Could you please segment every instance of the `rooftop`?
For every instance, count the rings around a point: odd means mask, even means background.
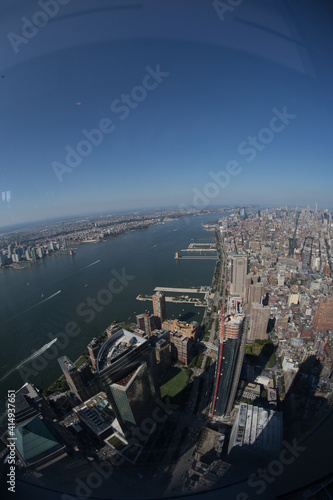
[[[99,372],[106,368],[110,366],[117,360],[134,349],[147,342],[145,339],[133,333],[123,329],[119,329],[107,340],[101,349],[98,355],[97,365]]]
[[[98,435],[102,433],[111,427],[115,419],[115,416],[111,407],[108,401],[104,392],[97,393],[97,395],[86,401],[82,404],[74,408],[75,413],[77,414],[81,421],[83,421],[88,427],[92,429],[95,434]]]
[[[63,356],[59,358],[58,357],[58,362],[64,366],[68,371],[75,370],[76,368],[74,364],[66,357],[68,356]]]
[[[38,416],[36,416],[18,425],[14,431],[16,440],[16,448],[20,455],[26,463],[33,462],[51,453],[57,449],[61,448],[57,440]]]

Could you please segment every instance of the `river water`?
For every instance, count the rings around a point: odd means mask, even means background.
[[[76,255],[72,256],[64,252],[60,252],[28,265],[22,270],[0,269],[0,317],[1,331],[0,370],[1,430],[5,424],[4,403],[8,389],[19,389],[27,380],[44,389],[62,374],[56,358],[65,355],[75,361],[93,337],[98,335],[114,320],[134,322],[136,314],[142,313],[146,309],[152,312],[152,303],[135,300],[138,294],[152,294],[155,286],[183,287],[210,285],[216,260],[174,260],[175,252],[187,247],[195,239],[211,239],[215,234],[203,230],[202,223],[218,220],[221,213],[180,219],[163,223],[147,230],[130,232],[101,243],[79,245]],[[186,304],[167,304],[167,318],[175,317],[189,321],[201,321],[204,309]],[[117,293],[112,294],[112,302],[101,290],[107,289],[111,277]],[[77,325],[74,336],[63,335],[72,321]],[[89,299],[96,300],[98,312],[87,304]]]

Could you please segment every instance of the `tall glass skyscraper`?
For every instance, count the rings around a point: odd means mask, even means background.
[[[229,415],[232,409],[240,376],[243,361],[245,352],[246,338],[248,327],[248,319],[242,314],[231,314],[222,319],[219,358],[217,366],[215,385],[214,397],[212,405],[212,417],[221,417],[225,415]]]
[[[154,401],[159,395],[159,390],[155,352],[147,340],[120,328],[111,335],[111,336],[102,347],[97,357],[97,370],[103,386],[120,425],[125,435],[130,432],[132,426],[139,426],[143,419],[150,415],[154,407]]]

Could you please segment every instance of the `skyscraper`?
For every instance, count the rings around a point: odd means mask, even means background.
[[[233,314],[226,317],[222,316],[221,324],[219,357],[217,365],[214,394],[212,405],[211,417],[221,417],[225,415],[229,415],[232,409],[240,376],[243,361],[245,352],[246,339],[248,327],[248,317],[241,314]]]
[[[244,255],[234,255],[231,259],[230,287],[230,295],[234,295],[244,297],[246,288],[246,279],[248,272],[248,258]]]
[[[39,246],[37,250],[37,254],[40,259],[42,259],[44,256],[44,248],[43,246]]]
[[[161,324],[165,321],[166,317],[166,307],[165,296],[162,292],[158,292],[152,296],[153,304],[153,312],[154,316],[158,316],[161,320]]]
[[[174,330],[170,332],[171,351],[171,355],[174,360],[182,361],[185,365],[188,365],[190,360],[191,351],[193,343],[191,339]]]
[[[100,342],[95,338],[93,338],[87,347],[88,349],[91,364],[96,371],[96,360],[98,353],[100,349]]]
[[[136,315],[136,321],[138,328],[142,330],[149,336],[150,336],[152,331],[161,327],[161,323],[159,317],[152,315],[148,312],[146,310],[146,312],[142,314]]]
[[[150,346],[148,341],[126,330],[118,329],[103,345],[98,355],[97,364],[97,370],[105,391],[124,434],[130,433],[132,427],[139,426],[143,419],[149,416],[154,406],[154,399],[159,396],[157,376],[156,358],[154,348]]]
[[[65,377],[67,383],[71,391],[76,395],[79,400],[84,401],[94,395],[101,390],[100,382],[98,378],[92,374],[90,367],[86,364],[81,365],[79,369],[65,356],[61,356],[63,357],[58,358],[58,362]]]

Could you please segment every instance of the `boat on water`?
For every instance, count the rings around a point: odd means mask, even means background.
[[[88,287],[88,284],[86,284],[85,283],[84,288]]]

